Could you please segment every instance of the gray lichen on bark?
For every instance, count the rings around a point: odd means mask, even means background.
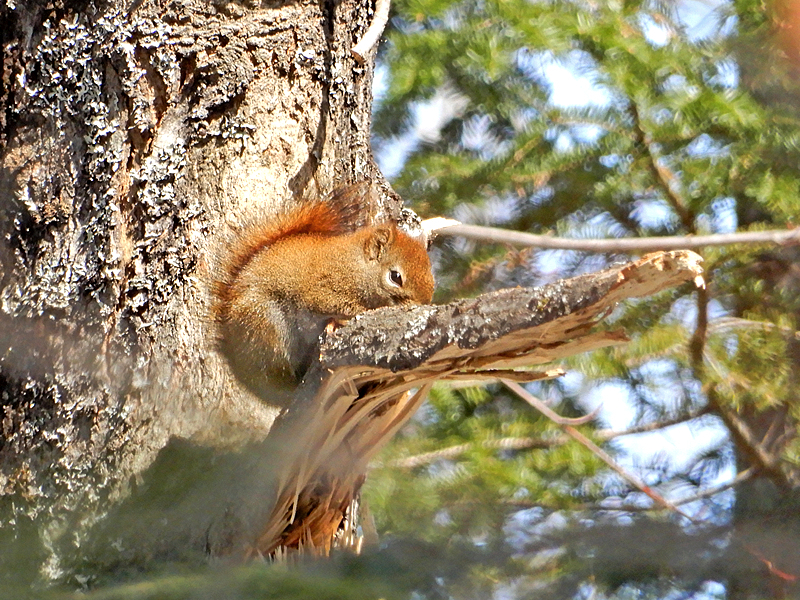
[[[25,564],[39,564],[46,578],[61,576],[61,556],[75,553],[87,531],[123,497],[171,437],[183,437],[207,444],[232,446],[264,437],[277,411],[244,391],[232,378],[210,342],[206,289],[219,241],[255,213],[265,214],[287,201],[328,192],[339,182],[379,178],[369,154],[372,64],[356,65],[348,50],[368,22],[368,9],[362,2],[304,2],[270,5],[195,0],[55,3],[34,1],[0,6],[3,54],[0,238],[0,389],[3,435],[0,445],[0,519],[4,546],[28,531]]]

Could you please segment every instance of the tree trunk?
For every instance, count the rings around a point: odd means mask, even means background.
[[[396,216],[399,203],[376,171],[369,148],[373,51],[362,66],[351,57],[350,49],[370,23],[371,4],[354,0],[255,3],[194,0],[25,1],[0,7],[0,34],[3,46],[2,96],[2,194],[0,204],[0,381],[3,434],[0,449],[2,575],[53,578],[68,574],[66,559],[82,549],[85,535],[141,483],[141,476],[171,439],[190,440],[193,444],[232,448],[264,439],[278,411],[241,388],[214,347],[208,291],[220,249],[236,228],[287,203],[325,194],[340,184],[366,179],[374,182],[378,210]]]

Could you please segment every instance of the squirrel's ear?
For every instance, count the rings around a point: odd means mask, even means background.
[[[381,225],[375,228],[370,234],[366,240],[365,245],[365,254],[369,260],[377,261],[381,260],[387,246],[392,240],[394,231],[392,226]]]

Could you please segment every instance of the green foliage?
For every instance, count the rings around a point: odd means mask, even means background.
[[[199,600],[214,599],[237,600],[288,600],[313,598],[319,600],[385,600],[405,597],[403,587],[395,580],[393,585],[387,584],[380,564],[346,559],[324,567],[313,563],[301,565],[293,569],[280,566],[257,565],[248,567],[228,567],[194,568],[191,573],[164,575],[159,577],[149,576],[146,580],[104,587],[95,591],[76,594],[61,594],[55,589],[47,596],[52,600],[84,599],[91,600]]]
[[[699,3],[488,0],[393,2],[395,16],[385,60],[390,72],[388,91],[375,116],[378,146],[408,132],[420,107],[433,98],[450,98],[457,107],[435,131],[427,131],[406,157],[393,185],[425,215],[449,214],[464,221],[574,237],[633,237],[765,230],[797,225],[800,203],[800,83],[774,34],[776,14],[749,0],[709,6]],[[651,570],[618,569],[619,576],[585,570],[585,555],[553,550],[546,560],[532,551],[527,576],[557,596],[576,594],[581,582],[595,581],[595,593],[658,595],[653,580],[666,589],[701,590],[698,572],[677,559],[692,551],[710,579],[743,597],[759,597],[771,585],[783,586],[777,574],[721,568],[723,557],[779,556],[755,548],[739,522],[752,506],[769,506],[773,495],[795,498],[800,477],[796,429],[800,411],[798,399],[800,292],[799,252],[792,248],[734,245],[703,250],[709,288],[697,292],[690,286],[627,304],[612,315],[607,326],[626,329],[633,338],[627,346],[566,360],[575,374],[567,380],[531,386],[531,392],[556,404],[567,417],[583,414],[588,396],[613,388],[621,391],[603,401],[625,403],[640,424],[657,424],[700,413],[711,415],[697,426],[734,427],[730,436],[701,449],[685,464],[664,457],[639,466],[649,485],[688,496],[711,485],[721,472],[754,468],[761,483],[690,504],[688,512],[711,524],[724,523],[729,549],[701,550],[682,527],[669,526],[663,560]],[[599,460],[526,405],[493,387],[484,391],[440,388],[425,409],[382,456],[382,467],[372,473],[366,489],[380,528],[442,543],[457,536],[501,547],[509,542],[509,527],[522,509],[543,510],[526,531],[530,549],[543,539],[536,528],[553,515],[563,515],[562,535],[589,537],[576,522],[604,523],[615,534],[627,517],[597,509],[613,500],[641,502],[643,496],[603,468]],[[439,300],[519,284],[530,285],[598,268],[626,256],[525,250],[447,239],[435,249]],[[579,89],[569,98],[559,90],[558,73],[578,77]],[[499,439],[530,440],[529,446],[499,450]],[[781,566],[800,576],[800,563]],[[590,436],[596,425],[582,427]]]
[[[128,574],[124,580],[106,581],[102,586],[76,592],[70,591],[66,585],[35,593],[8,587],[0,591],[0,598],[30,598],[38,600],[302,600],[398,600],[414,597],[445,598],[446,590],[456,590],[462,598],[486,598],[498,578],[512,577],[521,570],[508,553],[491,552],[471,545],[452,543],[445,547],[410,539],[394,538],[383,541],[380,548],[370,547],[358,556],[347,553],[335,553],[324,559],[301,559],[294,555],[290,563],[241,565],[221,564],[188,567],[185,563],[169,565],[162,562],[160,572],[146,571]]]
[[[502,542],[502,528],[506,511],[496,509],[505,505],[515,510],[544,504],[556,509],[571,507],[592,495],[588,489],[577,498],[573,491],[594,475],[601,463],[587,451],[576,445],[558,443],[560,431],[521,401],[475,388],[452,389],[436,387],[416,426],[406,428],[382,459],[387,466],[372,473],[369,482],[369,502],[377,516],[380,528],[387,532],[406,535],[420,532],[420,524],[426,524],[420,536],[431,541],[447,540],[454,535],[467,537],[478,534],[495,544]],[[452,456],[432,457],[412,470],[413,477],[404,476],[403,458],[424,452],[426,448],[453,452]],[[498,447],[492,443],[504,439],[529,439],[532,448],[517,449]]]

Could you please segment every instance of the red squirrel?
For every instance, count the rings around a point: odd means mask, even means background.
[[[360,185],[337,189],[327,202],[312,201],[288,210],[257,226],[246,228],[223,260],[220,276],[213,286],[213,315],[219,329],[220,347],[236,376],[253,392],[272,404],[284,405],[312,362],[320,333],[331,320],[349,318],[367,310],[385,306],[423,304],[431,301],[434,285],[430,262],[423,241],[404,233],[392,222],[357,228],[353,224],[363,202]]]

